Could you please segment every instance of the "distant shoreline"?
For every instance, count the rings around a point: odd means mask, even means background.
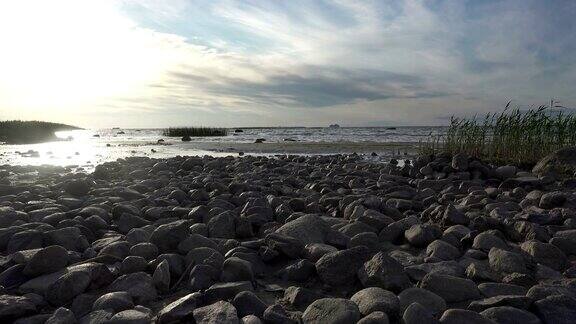
[[[60,140],[55,134],[54,132],[70,130],[83,129],[78,127],[65,124],[37,121],[27,121],[12,120],[8,121],[0,121],[0,143],[12,145],[29,144],[34,144],[58,140]]]

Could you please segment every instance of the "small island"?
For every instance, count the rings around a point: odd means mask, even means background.
[[[82,129],[74,126],[64,124],[38,121],[26,121],[12,120],[10,121],[0,121],[0,143],[9,144],[31,144],[59,140],[59,139],[55,134],[55,132],[60,131]]]

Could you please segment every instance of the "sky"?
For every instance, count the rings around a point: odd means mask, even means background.
[[[67,123],[84,127],[246,126],[324,126],[335,122],[344,126],[445,125],[452,115],[462,117],[502,110],[509,100],[523,109],[557,99],[565,106],[576,107],[576,0],[385,0],[375,1],[339,0],[242,1],[209,0],[1,0],[0,5],[0,119],[32,119]]]

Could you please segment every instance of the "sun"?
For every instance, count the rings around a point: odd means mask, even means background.
[[[2,43],[0,54],[0,106],[4,109],[20,110],[29,113],[45,113],[48,109],[51,114],[75,113],[82,109],[87,109],[112,98],[132,97],[146,90],[146,85],[161,77],[167,66],[175,62],[162,37],[154,37],[154,32],[140,28],[120,11],[118,1],[101,0],[97,1],[67,0],[45,1],[15,0],[0,2],[0,39]]]

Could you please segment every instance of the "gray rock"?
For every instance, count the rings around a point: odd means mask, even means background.
[[[45,323],[46,324],[75,324],[76,322],[76,318],[73,312],[66,308],[62,307],[56,309],[52,315],[48,319]]]
[[[482,294],[486,297],[492,297],[502,295],[524,295],[527,293],[527,289],[521,286],[511,284],[497,283],[482,283],[478,285],[478,288]]]
[[[531,240],[521,244],[521,248],[527,253],[533,257],[535,261],[542,264],[555,270],[561,270],[565,269],[568,263],[568,258],[560,249],[553,245],[548,243],[543,243],[535,240]]]
[[[108,288],[111,291],[124,291],[132,296],[135,303],[143,305],[157,298],[157,293],[151,276],[143,272],[134,273],[123,275],[116,279]]]
[[[458,210],[451,204],[450,203],[445,210],[443,215],[442,220],[445,225],[468,225],[470,221],[470,220],[465,214]]]
[[[369,257],[369,250],[365,247],[361,246],[350,249],[329,253],[320,258],[315,264],[317,273],[322,281],[333,286],[348,285],[353,283],[357,272]]]
[[[379,252],[366,262],[362,266],[358,271],[358,277],[363,285],[364,287],[375,286],[391,291],[398,292],[410,286],[411,284],[408,277],[404,271],[404,269],[399,262],[382,252]]]
[[[475,312],[466,310],[458,309],[450,309],[445,311],[440,319],[440,323],[445,324],[464,324],[462,323],[471,324],[496,324],[490,320]]]
[[[240,321],[241,324],[263,324],[263,322],[257,317],[253,315],[248,315],[241,318]]]
[[[491,248],[495,247],[500,249],[507,250],[509,249],[508,245],[500,237],[488,232],[484,232],[477,235],[474,239],[473,243],[472,248],[480,250],[485,252],[489,252]]]
[[[125,310],[133,308],[134,306],[131,296],[126,292],[111,292],[103,295],[94,301],[92,306],[92,310],[100,310],[111,309],[115,312],[119,312]]]
[[[405,237],[410,244],[417,247],[424,247],[442,235],[439,228],[433,225],[425,224],[416,224],[411,227],[404,233]]]
[[[141,272],[146,270],[148,265],[147,261],[142,257],[136,256],[129,256],[122,260],[120,267],[120,272],[123,274],[133,273],[136,272]]]
[[[167,224],[161,225],[153,231],[150,238],[150,242],[157,246],[160,252],[168,252],[177,250],[178,244],[182,241],[187,238],[188,234],[188,225],[187,221],[178,221]]]
[[[535,315],[525,310],[519,309],[513,307],[507,306],[500,306],[486,309],[480,313],[482,316],[496,323],[501,324],[540,324],[541,322],[539,318]]]
[[[217,276],[217,274],[212,266],[200,264],[193,267],[190,273],[190,287],[192,291],[197,291],[206,289],[210,287],[214,282]]]
[[[248,281],[242,281],[240,282],[220,283],[216,283],[209,287],[204,293],[204,300],[209,303],[214,302],[220,300],[230,300],[234,298],[238,293],[245,291],[254,291],[254,287],[252,283]]]
[[[489,252],[488,256],[490,266],[494,271],[504,273],[515,273],[528,274],[529,272],[526,262],[525,258],[521,255],[517,253],[507,251],[497,248],[492,248]]]
[[[558,191],[554,191],[552,192],[548,192],[542,195],[540,199],[539,206],[540,208],[549,209],[555,208],[558,207],[562,207],[562,206],[567,199],[567,197],[565,193]]]
[[[29,299],[25,297],[8,295],[0,295],[0,320],[3,321],[8,322],[27,315],[36,313],[36,305]]]
[[[371,313],[364,317],[359,321],[358,320],[357,324],[389,324],[389,319],[385,312],[376,311],[376,312]]]
[[[399,301],[397,296],[391,292],[378,287],[371,287],[360,290],[349,299],[356,304],[361,313],[365,316],[376,311],[381,311],[392,317],[397,317],[399,310]]]
[[[234,324],[239,323],[239,319],[237,315],[237,312],[233,305],[228,302],[223,301],[219,301],[213,304],[195,309],[193,313],[194,318],[197,324]]]
[[[509,306],[514,307],[520,309],[527,309],[532,302],[531,298],[525,296],[511,295],[502,295],[500,296],[496,296],[476,301],[474,301],[469,305],[468,309],[473,311],[480,312],[486,309],[494,307],[503,306]]]
[[[263,314],[267,307],[267,305],[257,296],[253,292],[249,291],[243,291],[236,295],[231,302],[237,310],[238,316],[243,317],[249,315],[254,315],[258,317],[262,318]]]
[[[235,238],[236,228],[236,220],[234,216],[231,212],[224,212],[220,214],[211,218],[207,224],[210,237],[217,238],[224,238],[231,239]]]
[[[450,244],[442,240],[436,240],[430,243],[426,249],[426,256],[437,258],[441,260],[452,260],[456,259],[460,256],[460,252],[457,248]]]
[[[98,310],[90,313],[84,316],[79,320],[79,324],[102,324],[109,323],[109,321],[112,317],[114,315],[112,312],[105,310]]]
[[[407,307],[403,313],[402,319],[404,324],[437,324],[440,322],[432,315],[434,314],[417,302],[413,302]]]
[[[576,299],[562,295],[554,295],[541,300],[536,301],[533,305],[534,310],[532,311],[545,323],[564,324],[573,323],[576,316]]]
[[[310,305],[313,302],[319,299],[326,298],[327,296],[310,289],[299,287],[294,286],[290,286],[285,290],[284,295],[284,300],[294,307],[298,309],[304,309]]]
[[[428,290],[416,287],[412,287],[404,290],[398,295],[400,308],[402,312],[409,306],[414,303],[418,303],[419,305],[423,307],[429,312],[434,315],[438,314],[442,314],[446,309],[446,302],[443,298],[436,294]]]
[[[184,321],[192,319],[194,309],[198,306],[198,301],[202,296],[198,293],[193,293],[185,296],[169,304],[163,308],[158,312],[157,319],[158,324],[166,324],[175,322]]]
[[[23,270],[23,274],[32,277],[44,274],[55,272],[63,268],[68,264],[69,258],[67,250],[62,247],[57,245],[53,245],[39,250],[28,262]]]
[[[324,298],[315,301],[306,308],[302,318],[304,324],[320,324],[325,323],[342,324],[355,323],[359,321],[361,317],[361,314],[356,304],[349,300],[340,298]]]
[[[480,293],[475,283],[470,280],[446,275],[434,274],[427,274],[420,283],[421,288],[431,291],[444,299],[448,303],[453,303],[466,301],[480,298]]]
[[[317,243],[325,243],[326,237],[331,230],[328,224],[319,217],[314,215],[304,215],[285,224],[275,231],[278,233],[283,234],[299,240],[304,244]]]
[[[275,304],[267,307],[263,314],[262,318],[265,323],[272,323],[293,324],[297,324],[301,323],[301,317],[300,313],[292,313],[287,311],[283,306],[279,304]]]
[[[567,147],[554,152],[541,159],[534,167],[532,170],[533,173],[540,175],[553,175],[558,176],[567,175],[572,176],[576,170],[576,147]]]
[[[142,311],[135,309],[131,309],[129,310],[125,310],[115,314],[110,320],[110,323],[121,324],[149,324],[151,321],[151,317],[150,313],[146,311]]]
[[[153,274],[152,279],[154,285],[158,291],[164,293],[168,292],[170,285],[171,278],[169,264],[167,260],[163,260],[163,261],[159,263],[155,270]]]
[[[61,276],[49,286],[46,292],[46,299],[53,305],[58,306],[63,305],[71,301],[76,296],[84,292],[90,284],[92,280],[91,273],[87,270],[78,270],[74,271],[71,271]]]

